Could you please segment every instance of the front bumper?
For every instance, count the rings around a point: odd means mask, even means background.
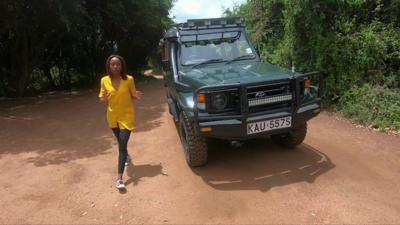
[[[233,140],[244,140],[251,139],[259,137],[265,137],[274,134],[285,133],[298,126],[305,123],[305,122],[318,115],[320,111],[320,103],[315,103],[301,107],[294,113],[288,112],[277,112],[273,113],[254,116],[244,116],[229,118],[220,119],[216,120],[214,119],[210,120],[198,118],[197,122],[198,126],[198,132],[202,135],[206,137],[210,137],[222,139]],[[292,126],[288,128],[284,128],[273,130],[263,132],[254,134],[247,134],[247,124],[249,123],[269,120],[279,118],[285,117],[290,115],[292,118]],[[209,128],[207,132],[201,131],[201,128]]]
[[[274,134],[285,133],[305,123],[312,118],[318,115],[320,111],[321,95],[321,89],[317,88],[318,92],[316,98],[304,101],[302,85],[305,79],[310,79],[311,76],[317,76],[318,78],[313,77],[312,80],[318,80],[318,86],[320,88],[321,81],[318,72],[310,72],[312,73],[300,74],[279,80],[275,80],[259,82],[255,85],[254,83],[246,83],[219,85],[200,88],[197,90],[194,96],[201,92],[207,92],[230,89],[234,88],[238,90],[240,98],[240,113],[228,116],[217,115],[213,117],[209,115],[200,113],[197,107],[197,102],[194,97],[194,109],[192,113],[193,119],[197,126],[199,133],[204,136],[232,140],[244,140],[268,136]],[[272,87],[272,90],[280,89],[282,83],[284,87],[288,87],[292,96],[290,103],[286,106],[272,107],[267,107],[258,111],[251,110],[249,102],[249,94],[254,92],[254,87],[264,87],[268,88]],[[291,115],[291,127],[265,131],[260,133],[250,134],[247,133],[247,127],[249,123],[259,122],[274,119],[287,117]],[[268,89],[262,90],[268,92]]]

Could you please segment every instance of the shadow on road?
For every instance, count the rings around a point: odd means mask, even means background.
[[[216,189],[221,190],[259,190],[264,192],[274,187],[282,186],[299,182],[304,182],[313,183],[317,177],[336,167],[328,156],[313,147],[306,144],[302,144],[293,150],[288,150],[276,145],[269,140],[265,139],[258,139],[247,142],[242,148],[233,148],[224,142],[218,141],[214,141],[210,146],[209,162],[206,166],[192,170],[203,179],[207,184]]]
[[[138,185],[138,183],[143,179],[141,178],[150,177],[154,177],[159,175],[168,176],[167,174],[163,173],[161,164],[155,165],[148,165],[150,164],[142,165],[135,165],[131,164],[126,167],[126,171],[128,178],[128,180],[124,183],[127,185],[133,183],[133,185]]]
[[[28,155],[26,161],[40,167],[42,166],[66,163],[77,159],[94,157],[106,153],[115,143],[114,137],[107,125],[106,116],[106,104],[99,102],[97,95],[97,90],[92,90],[79,95],[61,95],[36,104],[34,100],[29,100],[23,101],[23,105],[11,107],[12,103],[0,104],[0,158],[10,154],[33,153]],[[165,93],[163,87],[163,81],[155,80],[148,83],[138,84],[138,89],[142,90],[145,94],[141,100],[137,102],[137,132],[142,132],[156,128],[161,125],[159,121],[162,114],[165,110]]]
[[[136,102],[136,116],[137,132],[143,132],[151,130],[160,126],[161,124],[160,118],[162,114],[165,110],[166,104],[166,98],[165,91],[163,86],[164,82],[163,80],[153,80],[149,83],[145,84],[138,88],[145,93],[142,99]]]

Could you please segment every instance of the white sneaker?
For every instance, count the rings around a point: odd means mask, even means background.
[[[116,183],[116,188],[119,189],[124,189],[125,188],[125,184],[124,184],[123,180],[117,180]]]
[[[130,155],[127,155],[127,160],[126,158],[125,166],[128,166],[131,161],[131,159]]]

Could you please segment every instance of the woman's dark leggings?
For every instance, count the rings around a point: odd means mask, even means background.
[[[125,167],[125,163],[127,159],[128,152],[127,151],[127,146],[131,131],[126,129],[112,128],[112,130],[118,141],[119,151],[118,169],[118,173],[122,175]]]

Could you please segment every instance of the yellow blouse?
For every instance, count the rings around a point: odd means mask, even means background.
[[[99,95],[99,98],[105,97],[107,92],[111,94],[108,98],[107,117],[108,124],[110,128],[114,128],[127,129],[131,131],[135,130],[135,109],[134,105],[132,101],[132,93],[136,92],[134,81],[134,78],[128,74],[126,80],[121,79],[118,89],[115,89],[112,83],[110,76],[107,75],[101,78],[101,86]]]

